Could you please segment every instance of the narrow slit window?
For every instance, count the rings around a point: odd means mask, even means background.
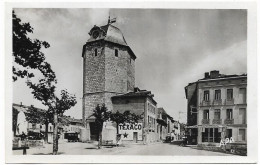
[[[99,55],[98,54],[98,52],[96,48],[95,50],[95,56]]]
[[[118,49],[115,49],[115,56],[118,57]]]

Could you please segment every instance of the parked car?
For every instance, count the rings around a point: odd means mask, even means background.
[[[79,140],[78,133],[76,132],[69,132],[64,134],[66,135],[64,136],[66,140],[67,138],[68,140],[68,142],[78,142]]]
[[[29,140],[42,140],[44,136],[43,134],[39,132],[35,132],[29,131],[27,136]]]
[[[167,135],[165,141],[166,143],[170,143],[171,141],[171,136],[169,135]]]

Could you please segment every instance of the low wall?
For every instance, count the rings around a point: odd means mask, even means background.
[[[204,150],[219,152],[223,152],[226,153],[238,155],[245,156],[247,155],[247,144],[243,143],[228,143],[228,144],[220,146],[215,144],[209,145],[211,144],[199,144],[195,147],[193,148]]]
[[[19,138],[14,138],[13,143],[13,148],[21,147],[25,146],[30,147],[43,147],[44,143],[44,141],[42,140],[28,140],[24,141],[23,139],[23,141]]]

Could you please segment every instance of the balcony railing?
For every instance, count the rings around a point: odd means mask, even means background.
[[[234,105],[234,99],[226,99],[225,101],[225,105]]]
[[[202,119],[202,124],[209,124],[210,123],[210,119]]]
[[[222,120],[220,119],[213,119],[212,124],[222,124]]]
[[[213,101],[213,105],[222,105],[222,99],[218,99],[220,100],[215,100]]]
[[[234,124],[234,119],[225,119],[224,124]]]
[[[209,100],[204,100],[199,104],[202,106],[210,106],[210,104],[211,104]]]

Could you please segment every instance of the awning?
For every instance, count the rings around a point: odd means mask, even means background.
[[[187,126],[184,128],[222,128],[227,126],[219,125],[194,125],[192,126]]]
[[[167,126],[167,123],[162,119],[157,119],[157,123],[163,126]]]

